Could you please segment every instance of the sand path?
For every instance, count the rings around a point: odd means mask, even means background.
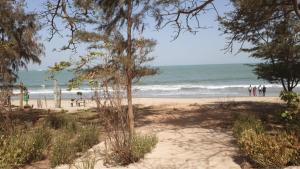
[[[148,168],[159,169],[163,168],[174,169],[180,168],[195,169],[207,169],[211,168],[230,169],[240,168],[236,158],[239,156],[238,149],[234,143],[231,131],[227,128],[232,121],[230,112],[224,111],[226,106],[215,102],[219,102],[224,100],[214,100],[214,102],[180,102],[182,104],[174,104],[172,100],[168,100],[168,102],[159,102],[144,104],[136,111],[136,126],[138,131],[145,132],[156,133],[159,139],[159,141],[155,149],[139,162],[125,167],[111,167],[114,168],[127,168],[131,169]],[[94,168],[106,168],[101,157],[98,152],[103,148],[103,143],[94,147],[87,156],[90,159],[96,160]],[[72,168],[83,168],[87,161],[85,157],[77,160]],[[70,167],[66,165],[57,167],[57,169],[66,169]]]

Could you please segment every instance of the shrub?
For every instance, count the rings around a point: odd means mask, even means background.
[[[262,133],[264,130],[262,123],[262,122],[253,116],[249,115],[245,116],[238,116],[236,121],[234,122],[233,129],[234,136],[238,138],[240,137],[243,131],[251,129],[255,131],[257,133]]]
[[[66,130],[74,133],[76,132],[78,127],[76,121],[73,117],[62,114],[50,114],[46,117],[45,121],[45,125],[49,127],[57,130],[58,129],[66,129]]]
[[[79,131],[79,135],[73,143],[76,148],[77,153],[78,152],[82,152],[90,148],[94,145],[98,143],[99,141],[99,130],[94,126],[87,126],[87,127],[80,130]]]
[[[69,135],[63,134],[62,135],[57,137],[54,141],[52,146],[52,150],[50,156],[50,162],[52,168],[61,164],[70,164],[75,159],[76,155],[76,148],[70,142],[71,138]]]
[[[144,158],[145,154],[149,153],[154,148],[158,141],[158,138],[154,135],[147,135],[135,134],[133,138],[132,145],[132,154],[134,161],[138,161],[140,159]]]
[[[1,136],[0,141],[0,168],[14,168],[18,166],[23,165],[30,162],[42,159],[43,158],[43,154],[50,142],[51,135],[49,131],[45,129],[37,129],[32,131],[26,132],[19,132],[15,133],[12,135],[5,136]]]
[[[76,154],[79,152],[83,152],[90,148],[99,142],[99,130],[94,126],[87,126],[84,128],[78,129],[77,133],[78,135],[77,137],[72,134],[73,133],[66,132],[57,137],[54,141],[53,144],[50,157],[50,163],[52,167],[54,167],[63,164],[70,164],[77,156]]]
[[[298,94],[294,92],[285,91],[281,91],[280,96],[281,100],[282,100],[286,102],[288,107],[291,108],[297,108],[300,101]]]
[[[238,141],[241,148],[250,158],[258,164],[263,167],[277,168],[285,166],[290,163],[297,159],[299,154],[294,146],[298,144],[298,140],[295,136],[284,133],[273,135],[262,133],[258,133],[252,129],[249,129],[242,132]]]
[[[155,146],[156,145],[158,140],[156,136],[154,135],[148,135],[134,134],[133,139],[130,141],[124,139],[128,139],[128,137],[120,139],[121,140],[115,140],[111,146],[112,148],[111,147],[112,154],[109,155],[107,161],[108,159],[108,163],[111,163],[121,165],[127,165],[131,163],[136,162],[143,158],[144,158],[145,154],[151,152],[151,151]]]
[[[33,150],[31,154],[31,158],[34,160],[41,160],[43,153],[50,143],[51,141],[51,135],[50,131],[44,128],[39,128],[35,130],[34,130],[32,134],[27,137],[31,137],[32,141],[31,141],[33,148]]]

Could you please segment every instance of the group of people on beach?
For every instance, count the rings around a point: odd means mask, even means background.
[[[266,95],[266,87],[264,84],[263,86],[261,85],[257,86],[259,87],[253,86],[253,88],[251,84],[248,89],[249,95],[250,96],[264,96]],[[258,91],[258,95],[257,94],[257,89]]]

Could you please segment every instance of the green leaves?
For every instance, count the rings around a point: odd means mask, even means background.
[[[34,63],[40,63],[40,55],[43,54],[43,46],[37,41],[38,39],[36,35],[40,28],[40,26],[36,18],[35,14],[31,13],[24,12],[24,5],[23,1],[6,1],[0,1],[0,38],[0,54],[1,58],[0,63],[0,83],[3,85],[9,85],[16,81],[17,76],[17,72],[22,68],[27,68],[27,64],[31,62]]]
[[[55,80],[55,75],[59,72],[71,66],[71,63],[66,61],[62,61],[59,63],[55,63],[55,65],[51,67],[49,67],[48,72],[49,76],[48,74],[48,79],[53,80]]]
[[[294,116],[298,113],[299,109],[298,111],[300,100],[299,95],[297,93],[288,91],[281,91],[280,96],[281,100],[285,101],[287,105],[287,107],[285,111],[281,113],[281,117],[283,117],[285,119],[292,120]]]
[[[258,78],[264,79],[272,83],[281,83],[285,91],[292,91],[297,86],[300,79],[300,29],[299,18],[292,12],[293,8],[292,4],[288,4],[282,5],[283,1],[279,1],[259,0],[254,3],[250,0],[237,0],[232,1],[235,8],[232,12],[227,13],[220,21],[224,33],[228,35],[228,42],[225,48],[230,51],[232,51],[233,45],[237,42],[241,44],[240,49],[241,51],[249,53],[251,57],[255,58],[262,62],[262,63],[256,65],[254,71],[258,76]]]

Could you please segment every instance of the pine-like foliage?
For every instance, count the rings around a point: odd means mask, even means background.
[[[259,0],[254,3],[250,0],[231,0],[234,6],[234,10],[226,14],[226,16],[219,21],[225,34],[229,35],[227,49],[231,50],[235,41],[241,44],[241,51],[249,52],[251,57],[259,59],[262,63],[255,65],[254,71],[258,76],[258,78],[264,79],[272,83],[281,83],[285,91],[291,91],[297,86],[300,79],[300,24],[299,19],[295,13],[293,7],[289,2],[291,1],[281,0],[277,1]]]
[[[31,62],[36,63],[40,63],[40,59],[39,57],[42,52],[42,46],[37,42],[37,38],[36,34],[40,27],[38,26],[35,14],[28,14],[24,12],[24,3],[14,0],[0,0],[0,58],[0,81],[1,85],[10,85],[15,81],[17,77],[17,73],[20,68],[26,68],[26,65]]]

